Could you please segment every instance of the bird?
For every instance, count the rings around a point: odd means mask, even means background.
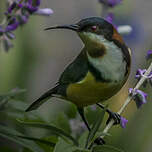
[[[53,26],[45,29],[46,30],[60,29],[64,29],[71,30],[77,33],[84,45],[81,51],[78,55],[65,69],[61,75],[58,81],[54,87],[50,89],[34,102],[26,109],[26,112],[30,111],[35,110],[39,107],[51,97],[57,97],[71,102],[75,104],[82,119],[86,125],[89,131],[91,130],[87,121],[84,114],[84,107],[95,104],[102,108],[104,108],[103,102],[115,95],[124,85],[128,78],[130,72],[131,62],[131,51],[126,45],[121,35],[117,31],[114,25],[113,25],[104,19],[100,17],[89,17],[80,20],[80,21],[74,24]],[[120,123],[120,116],[108,109],[106,110],[110,115],[109,119],[113,118],[116,120],[116,124]]]

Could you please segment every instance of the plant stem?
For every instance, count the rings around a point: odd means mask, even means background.
[[[152,70],[152,61],[151,63],[144,75],[143,75],[136,85],[135,84],[134,90],[139,89],[147,78],[147,77],[150,73]],[[133,95],[131,96],[132,95],[128,95],[128,96],[124,103],[120,109],[117,113],[119,114],[123,114],[122,113],[126,108],[127,106],[131,101],[133,97]],[[103,138],[104,138],[106,134],[107,132],[108,134],[109,129],[113,126],[114,122],[113,118],[106,126],[104,130],[103,129],[103,134],[105,134],[100,137]]]

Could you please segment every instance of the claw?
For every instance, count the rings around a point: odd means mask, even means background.
[[[98,145],[104,145],[105,143],[105,141],[100,137],[99,137],[93,142],[96,143]]]
[[[112,118],[115,122],[114,123],[114,125],[116,125],[120,124],[121,120],[121,116],[117,113],[113,112],[110,111],[109,113],[109,117],[106,123],[107,125],[109,123]]]

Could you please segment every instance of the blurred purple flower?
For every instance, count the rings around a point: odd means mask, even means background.
[[[147,59],[152,59],[152,50],[148,50],[147,52],[146,59],[149,60]]]
[[[8,32],[16,30],[19,25],[19,23],[16,18],[13,18],[6,28],[5,31],[6,32]]]
[[[7,12],[10,14],[10,12],[11,14],[13,10],[16,6],[16,2],[13,2],[8,8]]]
[[[79,134],[80,134],[87,129],[85,124],[83,124],[85,123],[79,120],[81,119],[76,118],[74,119],[70,119],[69,121],[72,132]]]
[[[39,15],[50,16],[52,13],[53,15],[53,10],[49,8],[45,8],[43,9],[39,9],[34,13]]]
[[[36,0],[36,6],[40,6],[41,0]]]
[[[54,11],[48,8],[40,9],[39,7],[41,3],[41,0],[17,0],[11,1],[13,0],[9,1],[9,5],[6,12],[5,11],[6,19],[6,23],[4,23],[3,26],[0,26],[0,36],[2,36],[4,47],[7,52],[8,50],[8,49],[12,47],[12,43],[10,41],[11,39],[15,39],[15,35],[11,32],[15,30],[20,26],[22,26],[22,25],[27,23],[30,16],[30,15],[35,14],[46,16],[48,16],[52,14],[53,12]],[[7,26],[5,26],[6,24],[7,23],[8,23]]]
[[[143,104],[147,103],[147,99],[145,98],[147,98],[147,94],[142,91],[137,89],[135,91],[132,87],[131,89],[130,87],[129,92],[133,97],[133,98],[136,103],[137,108],[140,108]]]
[[[29,18],[29,15],[20,15],[19,18],[19,24],[21,25],[26,24]]]
[[[7,32],[6,34],[9,39],[15,39],[15,35],[11,32]]]
[[[32,5],[32,1],[34,0],[28,0],[28,3]]]
[[[31,14],[38,10],[38,7],[36,7],[28,3],[26,6],[26,7],[30,14]]]
[[[114,18],[114,14],[112,13],[108,13],[108,14],[105,19],[107,21],[110,23],[117,29],[117,27],[113,22]]]
[[[29,12],[31,14],[37,11],[39,6],[40,6],[41,1],[40,0],[36,0],[33,2],[32,0],[28,0],[28,1],[25,6]]]
[[[97,110],[96,105],[94,105],[90,106],[90,107],[92,111],[96,111]]]
[[[18,4],[17,6],[20,8],[24,7],[23,6],[23,4]]]
[[[119,4],[120,4],[122,0],[99,0],[99,2],[104,4],[105,5],[110,7],[114,7]]]
[[[122,128],[126,128],[126,124],[128,123],[128,120],[121,116],[120,119],[120,124]]]
[[[107,21],[112,24],[113,24],[114,14],[112,13],[108,13],[108,14],[105,19],[107,20],[105,21]]]
[[[112,7],[113,7],[121,3],[122,0],[106,0],[108,1],[108,5]]]

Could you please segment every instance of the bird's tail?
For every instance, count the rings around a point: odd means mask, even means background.
[[[26,112],[30,111],[35,110],[38,108],[40,107],[38,106],[41,106],[46,100],[52,96],[52,94],[57,94],[58,88],[58,84],[57,86],[49,90],[45,93],[39,98],[30,105],[25,111]]]

